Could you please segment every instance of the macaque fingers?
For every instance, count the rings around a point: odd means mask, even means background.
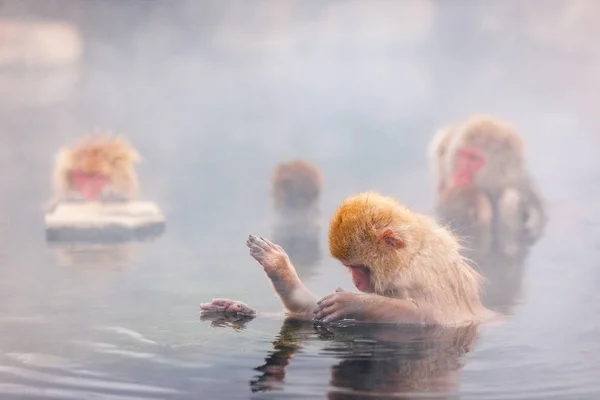
[[[234,313],[246,315],[255,315],[256,311],[242,302],[228,299],[220,298],[215,298],[209,303],[201,303],[200,309],[205,312],[217,312]]]
[[[315,319],[320,320],[329,315],[334,313],[338,310],[334,303],[333,304],[326,307],[320,307],[315,313]]]
[[[331,298],[336,295],[336,293],[332,293],[332,294],[326,296],[317,301],[317,305],[323,307],[327,305],[332,304],[334,300]]]
[[[269,248],[270,246],[269,245],[263,238],[259,238],[255,236],[251,235],[249,235],[248,243],[249,241],[249,243],[259,247],[264,250],[270,249]]]
[[[322,322],[327,323],[332,322],[343,319],[345,317],[344,316],[343,312],[339,311],[337,311],[333,313],[322,319]]]

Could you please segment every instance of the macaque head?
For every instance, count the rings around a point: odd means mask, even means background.
[[[305,161],[294,161],[287,163],[281,163],[275,168],[272,179],[272,192],[276,209],[283,211],[295,211],[306,210],[315,206],[320,196],[323,179],[319,169],[314,165]]]
[[[374,192],[364,192],[345,199],[335,212],[330,222],[329,245],[331,254],[350,270],[353,282],[359,291],[385,294],[394,289],[394,276],[404,268],[408,267],[420,248],[422,239],[421,226],[418,222],[420,217],[393,199]]]
[[[124,139],[105,133],[100,133],[86,138],[73,148],[63,150],[57,160],[58,168],[62,170],[68,187],[80,193],[88,200],[95,200],[99,197],[106,185],[114,184],[132,168],[134,163],[139,161],[139,155]]]
[[[451,173],[452,186],[476,184],[487,187],[496,185],[503,186],[504,182],[522,173],[523,163],[523,149],[524,145],[520,136],[512,125],[508,123],[489,116],[482,115],[469,118],[461,128],[452,142],[448,160]]]

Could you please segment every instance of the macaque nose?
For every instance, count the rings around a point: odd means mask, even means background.
[[[361,267],[352,267],[351,270],[353,283],[357,289],[363,292],[369,291],[370,287],[370,277],[369,270],[365,268]]]
[[[103,176],[95,174],[79,173],[73,173],[72,178],[75,186],[87,200],[94,200],[98,198],[104,187],[107,181],[107,178]]]

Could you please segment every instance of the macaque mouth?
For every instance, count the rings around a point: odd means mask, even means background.
[[[93,200],[97,199],[108,181],[108,178],[103,174],[96,172],[91,172],[71,171],[69,174],[69,179],[74,187],[88,200]]]
[[[485,165],[486,161],[484,153],[473,147],[466,146],[459,149],[455,165],[453,177],[453,183],[455,186],[470,185],[474,183],[476,173]]]
[[[356,288],[362,292],[368,293],[373,292],[371,278],[371,270],[368,266],[362,265],[353,265],[349,266],[351,271],[352,277],[353,282]]]

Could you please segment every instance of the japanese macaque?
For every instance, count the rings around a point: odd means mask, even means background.
[[[312,217],[318,214],[318,202],[320,198],[323,182],[323,178],[318,168],[314,164],[299,160],[291,162],[279,164],[274,171],[272,179],[272,193],[275,210],[285,218],[289,218],[298,215],[302,218],[307,218]]]
[[[489,229],[500,252],[509,255],[514,255],[522,248],[535,242],[541,235],[546,219],[541,199],[537,189],[526,168],[523,139],[511,124],[490,116],[477,115],[470,118],[463,124],[457,127],[441,141],[439,132],[432,140],[429,153],[434,160],[432,168],[438,190],[438,211],[448,208],[443,203],[449,201],[455,202],[451,208],[460,203],[455,195],[448,195],[448,191],[454,190],[458,187],[471,186],[472,188],[461,192],[462,202],[471,205],[478,204],[485,208],[476,215],[487,215],[489,208],[493,211]],[[475,197],[466,201],[468,192]],[[482,200],[483,195],[487,196],[489,203]]]
[[[141,160],[138,154],[125,139],[108,133],[97,133],[82,140],[74,147],[61,149],[56,156],[53,181],[55,193],[51,208],[55,206],[62,201],[129,201],[136,199],[138,192],[138,178],[133,165]]]
[[[345,199],[335,212],[330,222],[329,245],[331,255],[348,268],[355,286],[361,293],[346,292],[341,289],[319,300],[301,282],[285,250],[267,240],[250,235],[247,243],[251,254],[263,267],[287,311],[291,315],[328,322],[350,319],[367,322],[422,324],[438,325],[480,322],[493,317],[493,313],[482,306],[480,299],[480,275],[470,267],[460,253],[460,247],[456,237],[427,216],[413,212],[395,200],[373,192],[364,192]],[[205,311],[223,311],[240,307],[243,303],[220,299],[200,306]]]
[[[323,182],[323,177],[317,166],[306,161],[299,160],[290,162],[277,164],[271,180],[272,185],[271,190],[275,212],[275,222],[273,232],[274,240],[285,248],[290,257],[294,262],[301,279],[307,279],[314,274],[316,265],[321,258],[319,212],[319,203]]]

